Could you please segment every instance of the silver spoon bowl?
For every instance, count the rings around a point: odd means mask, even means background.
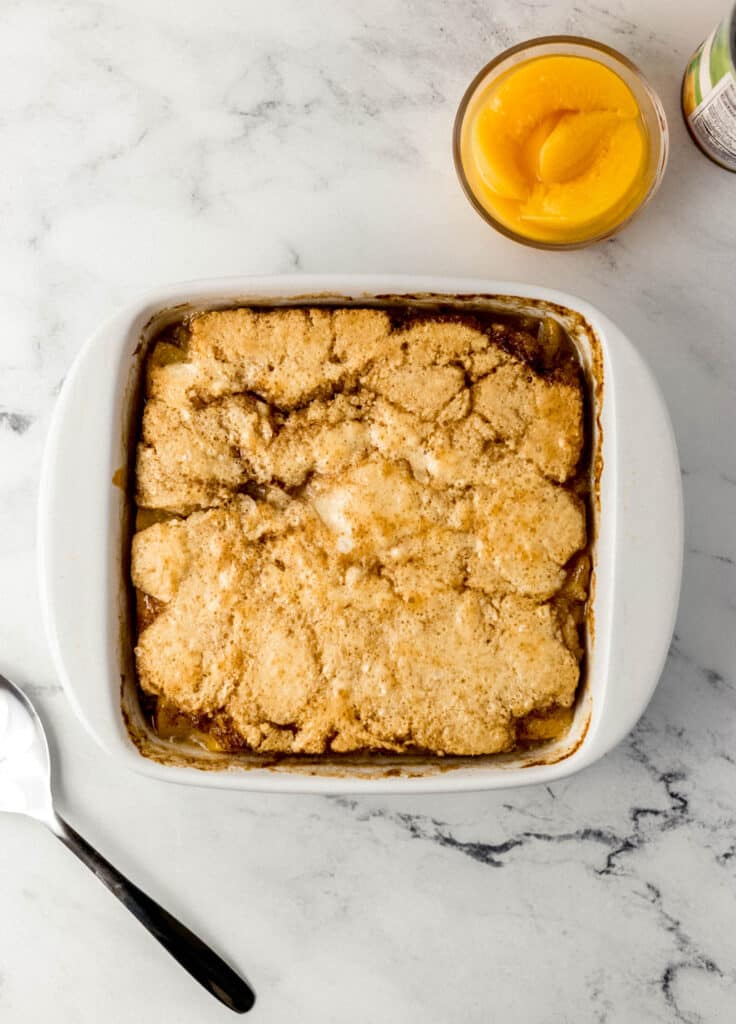
[[[246,1013],[256,1001],[253,991],[218,955],[188,929],[124,876],[104,858],[58,814],[54,808],[51,789],[51,769],[48,745],[41,721],[26,695],[5,677],[0,674],[0,812],[20,814],[36,819],[48,827],[107,887],[189,973],[216,998],[235,1012]]]

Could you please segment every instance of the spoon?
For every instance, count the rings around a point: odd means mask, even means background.
[[[28,697],[4,676],[0,675],[0,811],[25,815],[42,822],[88,867],[169,952],[185,970],[222,1003],[237,1013],[246,1013],[256,1001],[253,991],[218,955],[182,924],[126,878],[55,812],[51,795],[49,750],[42,724]]]

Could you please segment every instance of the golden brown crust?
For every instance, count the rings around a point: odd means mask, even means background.
[[[204,314],[191,321],[185,359],[165,350],[150,358],[136,478],[138,505],[182,516],[141,529],[133,539],[132,574],[135,588],[155,601],[157,615],[141,629],[135,654],[141,687],[236,746],[265,751],[301,752],[428,749],[439,753],[480,754],[509,749],[534,732],[517,724],[531,714],[551,715],[540,735],[572,705],[579,674],[579,611],[587,593],[587,577],[576,554],[586,547],[585,507],[572,484],[583,444],[583,396],[580,376],[566,352],[535,354],[534,339],[505,325],[485,329],[470,318],[416,317],[397,322],[379,310],[293,309],[267,312],[239,309]]]

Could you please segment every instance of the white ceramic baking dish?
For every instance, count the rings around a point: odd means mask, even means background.
[[[387,276],[299,276],[205,280],[157,289],[106,322],[83,347],[66,379],[51,422],[42,471],[39,518],[39,570],[46,630],[59,676],[79,717],[102,748],[122,765],[163,780],[236,789],[315,792],[394,792],[487,789],[548,782],[577,771],[604,755],[632,728],[649,701],[663,666],[674,624],[680,584],[683,536],[680,474],[672,429],[658,388],[638,353],[617,327],[589,303],[554,290],[499,281]],[[599,457],[598,504],[594,558],[593,630],[572,729],[566,737],[530,752],[479,758],[416,758],[290,759],[269,763],[182,748],[159,740],[149,729],[139,707],[131,658],[126,557],[129,501],[124,485],[130,474],[135,398],[146,341],[170,319],[192,310],[242,304],[287,305],[307,302],[384,303],[388,298],[415,302],[444,301],[461,307],[545,313],[559,318],[576,342],[595,393],[595,445]]]

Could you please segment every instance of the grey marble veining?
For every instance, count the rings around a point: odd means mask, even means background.
[[[736,336],[734,328],[736,178],[708,163],[689,142],[679,116],[679,81],[689,54],[722,15],[726,3],[612,2],[432,0],[226,2],[216,5],[156,0],[6,2],[0,5],[0,130],[3,142],[0,249],[0,664],[39,703],[61,768],[60,805],[120,866],[248,972],[260,996],[253,1020],[426,1022],[726,1022],[736,1006],[736,444]],[[151,284],[200,276],[289,270],[426,272],[494,276],[558,286],[597,303],[634,339],[654,370],[672,412],[683,470],[688,535],[681,609],[668,663],[653,701],[634,733],[600,764],[552,787],[493,794],[395,799],[289,798],[177,789],[116,772],[82,731],[58,685],[41,631],[34,561],[34,515],[39,464],[49,413],[74,354],[101,318]],[[551,32],[578,32],[619,47],[642,66],[661,94],[671,123],[672,157],[662,189],[645,213],[620,237],[581,253],[543,254],[497,238],[470,209],[454,179],[449,143],[454,108],[473,73],[500,49],[524,38]],[[182,1024],[227,1019],[38,826],[12,820],[0,822],[0,1020],[14,1024],[50,1018],[76,1024],[174,1019]]]

